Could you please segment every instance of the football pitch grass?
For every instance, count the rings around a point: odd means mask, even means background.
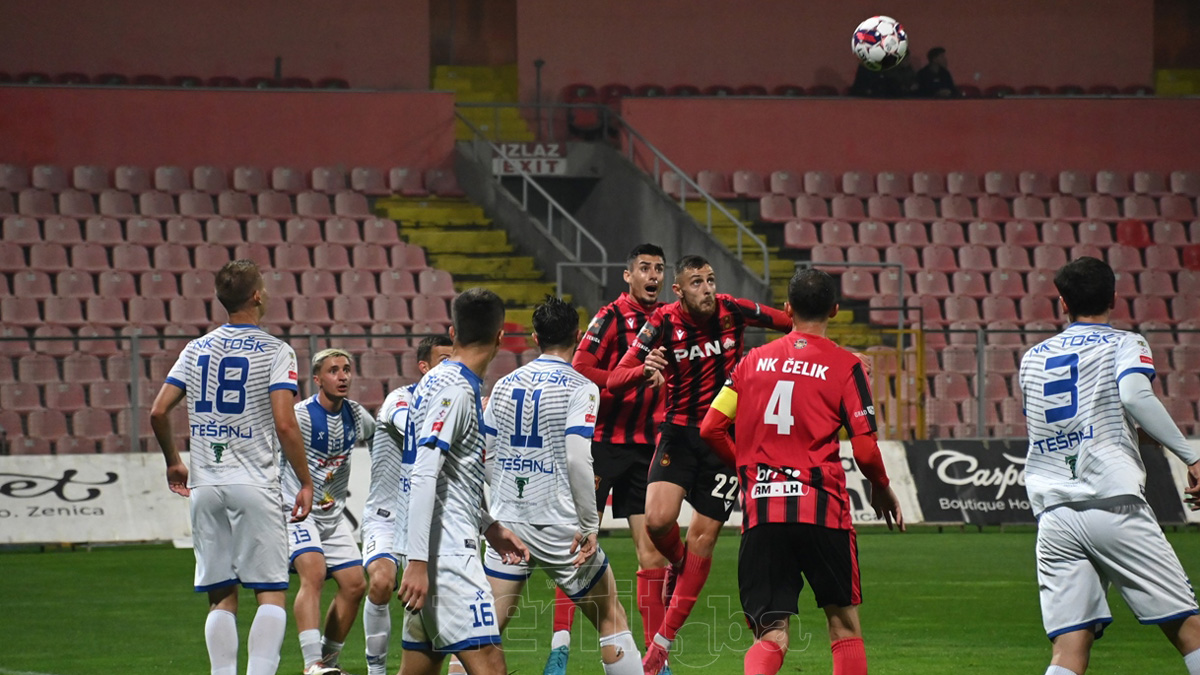
[[[0,553],[0,618],[5,637],[0,653],[0,675],[87,675],[98,672],[119,672],[125,675],[208,672],[203,635],[205,596],[191,592],[192,552],[160,546],[132,546],[54,551],[11,551]],[[859,536],[864,602],[861,614],[872,673],[1043,673],[1051,649],[1041,627],[1033,558],[1034,535],[1031,531],[937,532],[928,529],[901,535],[868,530]],[[721,538],[709,582],[671,657],[675,675],[738,675],[751,638],[738,608],[736,571],[737,535],[731,532]],[[1090,674],[1184,672],[1182,661],[1157,628],[1139,625],[1114,591],[1109,598],[1115,620],[1094,650]],[[545,576],[539,573],[530,580],[521,608],[505,636],[509,673],[540,675],[549,648],[552,594]],[[806,589],[800,600],[800,617],[792,626],[792,647],[781,673],[830,674],[832,670],[824,617]],[[642,628],[632,601],[635,561],[628,535],[617,533],[600,541],[610,556],[639,644]],[[595,633],[580,614],[576,621],[568,674],[602,674]],[[1200,572],[1200,533],[1180,531],[1167,534],[1191,576]],[[366,675],[360,615],[345,644],[341,667],[355,675]],[[279,673],[299,675],[302,665],[289,605],[289,623]],[[245,672],[245,640],[254,605],[252,594],[243,590],[239,615],[241,638],[240,672]],[[399,607],[393,603],[394,630],[388,671],[394,674],[400,662]],[[323,609],[333,593],[327,584]]]

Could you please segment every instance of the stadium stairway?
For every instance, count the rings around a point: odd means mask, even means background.
[[[433,69],[432,80],[433,89],[454,91],[457,104],[481,103],[485,104],[514,103],[519,100],[517,72],[517,64],[501,66],[437,66]],[[519,142],[535,141],[535,135],[517,107],[485,107],[473,108],[468,105],[458,107],[459,112],[490,137]],[[456,121],[456,140],[471,140],[473,136],[469,128],[461,121]]]

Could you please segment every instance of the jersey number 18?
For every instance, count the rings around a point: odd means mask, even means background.
[[[215,406],[218,413],[225,414],[240,414],[244,412],[246,403],[246,385],[249,375],[249,361],[246,357],[228,356],[221,359],[216,366],[218,386],[215,393]],[[200,413],[212,413],[214,406],[214,401],[209,399],[208,375],[210,367],[211,355],[203,355],[198,358],[197,364],[201,369],[201,392],[195,403],[195,412]],[[230,393],[235,395],[230,397]]]

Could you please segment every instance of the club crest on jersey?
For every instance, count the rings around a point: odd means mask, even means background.
[[[733,318],[731,315],[727,315],[722,318],[721,323],[721,328],[726,329],[732,328],[733,324]]]
[[[530,479],[529,477],[516,477],[515,480],[518,492],[517,497],[519,499],[523,499],[524,490]]]
[[[794,349],[803,349],[807,347],[808,343],[807,339],[803,338],[798,338],[793,344]]]
[[[222,457],[227,448],[227,444],[223,443],[211,443],[210,448],[214,454],[214,463],[222,463]]]

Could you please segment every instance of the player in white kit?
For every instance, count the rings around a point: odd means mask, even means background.
[[[366,586],[361,569],[362,557],[354,538],[352,526],[345,513],[352,448],[373,438],[375,426],[372,416],[359,404],[346,398],[353,375],[351,355],[341,349],[325,349],[312,356],[312,381],[318,392],[294,406],[305,444],[308,464],[315,488],[314,507],[309,517],[289,527],[289,557],[294,570],[300,578],[300,586],[294,600],[294,613],[306,675],[337,671],[342,646],[357,614]],[[337,591],[327,611],[323,634],[320,628],[320,603],[324,580],[331,576],[337,584]],[[294,473],[286,470],[282,474],[283,493],[286,500],[298,486]]]
[[[1113,619],[1106,601],[1106,589],[1114,584],[1141,623],[1158,625],[1184,658],[1189,674],[1200,675],[1200,618],[1191,585],[1144,497],[1146,475],[1138,447],[1135,423],[1188,465],[1189,487],[1185,491],[1194,498],[1200,490],[1200,456],[1189,445],[1150,387],[1155,371],[1151,351],[1141,335],[1112,328],[1107,321],[1115,299],[1115,277],[1111,267],[1096,258],[1082,257],[1060,269],[1055,278],[1062,311],[1073,321],[1063,332],[1031,348],[1022,360],[1019,377],[1030,436],[1025,481],[1038,524],[1036,555],[1044,627],[1054,646],[1047,675],[1082,675],[1087,667],[1091,646]]]
[[[482,376],[499,348],[504,318],[503,301],[493,292],[475,287],[453,300],[452,357],[426,373],[413,393],[406,433],[406,451],[411,447],[415,455],[411,471],[406,554],[407,562],[397,596],[409,611],[404,624],[401,675],[436,675],[447,653],[455,653],[471,675],[506,675],[492,596],[480,559],[479,536],[483,531],[490,545],[511,561],[526,558],[529,553],[513,534],[487,517],[484,502],[484,433],[481,404]]]
[[[310,514],[313,490],[293,405],[298,381],[295,353],[288,345],[258,328],[268,300],[259,268],[250,260],[238,260],[225,264],[215,277],[216,296],[228,313],[230,322],[189,343],[180,354],[151,408],[151,424],[166,461],[168,486],[175,493],[189,497],[195,558],[195,591],[208,593],[210,608],[204,628],[212,675],[234,675],[237,671],[239,637],[236,622],[238,584],[254,590],[259,606],[248,635],[248,675],[275,674],[286,627],[285,594],[288,584],[287,557],[287,510],[279,486],[278,445],[298,478],[291,515],[294,522]],[[187,396],[190,466],[185,466],[175,445],[169,412]]]
[[[362,521],[363,559],[369,582],[363,617],[368,675],[386,675],[386,662],[391,632],[390,598],[396,587],[398,569],[403,569],[403,544],[407,530],[407,492],[412,458],[401,456],[411,396],[416,382],[396,388],[386,396],[376,416],[376,431],[370,447],[371,463],[371,478]],[[418,370],[422,375],[449,357],[453,343],[447,335],[425,337],[419,344],[416,351]]]
[[[580,340],[578,312],[561,299],[550,297],[533,313],[534,337],[543,355],[500,380],[494,388],[483,418],[488,431],[488,465],[492,516],[516,533],[530,549],[529,561],[510,565],[489,549],[484,562],[503,631],[534,568],[543,569],[598,629],[604,672],[609,675],[642,675],[641,655],[629,629],[627,616],[617,597],[615,581],[605,553],[597,545],[599,517],[595,502],[595,479],[592,469],[591,442],[599,400],[599,387],[571,367],[571,359]]]

